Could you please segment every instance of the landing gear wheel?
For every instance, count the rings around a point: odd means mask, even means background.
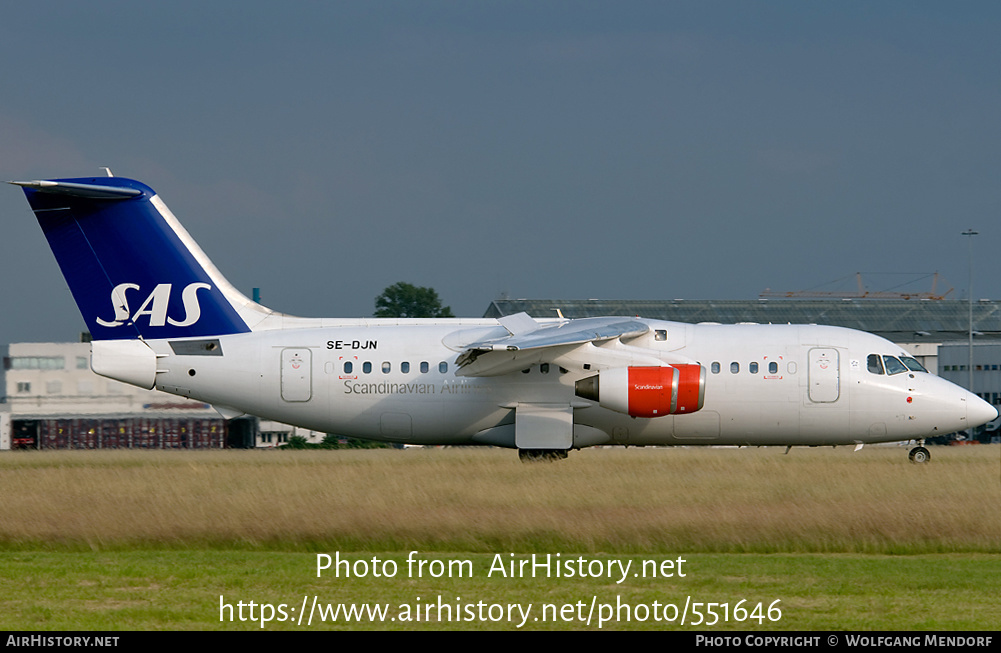
[[[519,449],[519,457],[522,462],[551,462],[568,458],[567,450],[559,449]]]
[[[909,453],[909,461],[916,464],[923,464],[929,462],[931,457],[929,451],[921,445],[912,449]]]

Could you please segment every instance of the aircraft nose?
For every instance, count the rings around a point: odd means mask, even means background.
[[[975,427],[997,419],[999,415],[998,409],[974,394],[967,391],[966,398],[968,423],[970,427]]]

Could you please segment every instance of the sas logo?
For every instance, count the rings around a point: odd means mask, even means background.
[[[115,327],[134,324],[142,317],[147,316],[150,327],[161,327],[168,323],[179,328],[194,325],[200,318],[201,309],[196,292],[201,289],[212,289],[210,284],[197,282],[187,285],[182,292],[181,299],[184,310],[184,318],[179,320],[167,315],[168,306],[173,284],[158,284],[133,314],[130,310],[126,291],[141,289],[139,285],[132,283],[119,284],[111,291],[111,300],[115,315],[113,320],[105,320],[99,317],[95,319],[97,323],[106,327]]]

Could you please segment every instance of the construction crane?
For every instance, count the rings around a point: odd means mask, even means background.
[[[863,285],[862,274],[858,271],[855,275],[857,280],[857,291],[825,291],[811,290],[789,291],[782,292],[766,289],[759,294],[759,298],[830,298],[853,299],[909,299],[942,300],[952,292],[953,288],[940,295],[937,291],[939,276],[938,272],[934,273],[930,292],[908,292],[870,291]],[[837,283],[849,277],[845,277],[830,283]]]

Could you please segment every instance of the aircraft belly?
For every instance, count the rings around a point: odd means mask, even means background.
[[[331,428],[350,432],[362,437],[423,444],[470,443],[475,434],[508,423],[514,424],[514,398],[523,395],[568,402],[569,389],[553,381],[542,383],[499,378],[483,379],[419,374],[412,375],[363,376],[331,380],[326,389],[330,404]]]
[[[846,425],[842,442],[848,442],[847,411],[830,407],[815,411],[807,411],[795,402],[783,401],[773,402],[751,402],[708,405],[696,413],[655,418],[634,418],[596,407],[576,411],[575,422],[603,430],[610,435],[615,443],[640,446],[667,445],[725,444],[772,445],[794,442],[812,445],[812,434],[832,420],[842,419]]]

